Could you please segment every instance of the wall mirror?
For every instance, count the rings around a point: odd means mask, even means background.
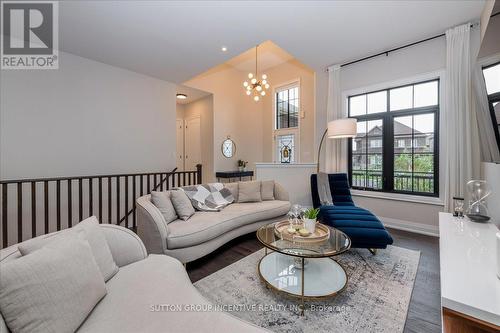
[[[233,157],[235,153],[236,149],[236,146],[233,140],[232,141],[229,137],[223,141],[221,147],[222,153],[224,157],[229,158]]]

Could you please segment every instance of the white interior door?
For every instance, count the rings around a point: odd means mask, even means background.
[[[184,143],[185,141],[185,159],[184,166],[186,170],[196,170],[196,165],[201,163],[201,126],[200,117],[185,119],[185,133],[184,131],[185,138]]]
[[[176,156],[176,163],[177,171],[183,171],[184,169],[184,121],[181,119],[177,119],[176,122]]]

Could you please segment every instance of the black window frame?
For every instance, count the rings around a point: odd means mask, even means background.
[[[288,85],[282,87],[278,87],[274,92],[275,104],[275,130],[290,129],[294,129],[299,128],[300,124],[300,87],[298,83],[292,83]],[[279,107],[279,103],[278,94],[285,91],[287,92],[287,101],[286,99],[287,110],[286,114],[287,118],[287,123],[288,127],[279,127],[280,122]],[[298,105],[297,120],[297,126],[290,126],[290,119],[291,121],[290,112],[290,89],[297,89],[297,96],[292,100],[298,100]]]
[[[378,189],[367,187],[360,187],[352,186],[352,188],[367,191],[403,194],[408,195],[432,197],[439,197],[439,181],[440,177],[439,168],[439,133],[440,95],[440,78],[434,78],[428,80],[416,82],[398,86],[394,86],[378,90],[366,92],[348,96],[347,101],[348,114],[350,118],[354,118],[359,121],[382,120],[382,188]],[[433,148],[434,162],[433,167],[434,185],[433,192],[423,192],[394,190],[394,148],[395,140],[393,124],[396,117],[405,116],[421,115],[423,114],[434,114],[434,144]],[[438,103],[437,105],[390,111],[390,90],[400,88],[422,84],[431,82],[437,82],[437,97]],[[351,113],[349,99],[355,97],[379,92],[386,91],[387,99],[386,111],[376,113],[352,116]],[[348,174],[350,184],[353,184],[352,179],[353,172],[352,165],[352,143],[353,139],[348,139]],[[412,159],[416,153],[413,150],[414,131],[412,129]]]
[[[492,123],[494,130],[496,140],[498,148],[500,152],[500,137],[499,124],[497,123],[500,119],[496,119],[495,111],[493,105],[496,102],[500,102],[500,92],[496,92],[488,95],[488,102],[490,111],[490,115]],[[482,68],[483,80],[484,78],[484,70],[491,67],[500,66],[500,62],[497,62],[492,64],[484,66]]]

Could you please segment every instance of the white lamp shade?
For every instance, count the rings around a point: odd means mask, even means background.
[[[351,138],[356,136],[357,132],[357,123],[356,119],[352,118],[346,118],[342,119],[339,119],[328,122],[328,138],[334,139],[339,138]]]

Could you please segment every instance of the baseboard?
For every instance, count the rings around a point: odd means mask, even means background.
[[[397,219],[383,217],[379,217],[379,218],[385,226],[390,228],[407,231],[416,233],[430,236],[439,237],[439,227],[437,226],[428,225],[414,222]]]

